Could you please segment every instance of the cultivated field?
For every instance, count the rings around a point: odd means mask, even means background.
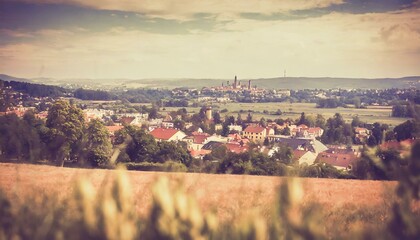
[[[354,116],[358,116],[363,121],[370,123],[378,122],[395,126],[400,124],[409,118],[399,118],[391,117],[392,106],[370,106],[366,109],[344,108],[341,107],[337,108],[316,108],[316,103],[296,103],[283,102],[279,103],[216,103],[217,107],[217,110],[227,109],[229,111],[225,114],[236,116],[240,110],[245,111],[241,115],[245,120],[249,110],[254,111],[253,116],[253,120],[259,120],[262,116],[266,119],[273,119],[280,118],[284,119],[289,118],[295,119],[299,118],[301,113],[303,112],[307,115],[311,115],[316,116],[317,114],[321,114],[326,118],[332,117],[336,113],[340,113],[346,121],[351,121]],[[188,107],[190,108],[186,108],[188,112],[198,112],[200,108]],[[175,111],[180,108],[171,108],[167,107],[162,113],[170,111]],[[279,108],[282,111],[283,115],[273,115]],[[263,113],[264,110],[268,111],[269,113]]]
[[[222,175],[186,173],[167,173],[128,171],[128,175],[131,182],[135,203],[133,207],[140,216],[147,217],[152,200],[151,187],[159,177],[166,176],[173,181],[181,181],[184,185],[187,192],[198,200],[199,205],[204,212],[215,211],[220,220],[224,221],[234,218],[246,211],[252,209],[258,209],[263,215],[268,217],[273,210],[273,203],[276,198],[279,184],[286,179],[279,177]],[[377,230],[383,228],[391,214],[391,207],[396,198],[394,194],[396,182],[325,179],[300,179],[304,190],[303,205],[308,206],[314,205],[323,215],[323,225],[330,236],[335,237],[343,236],[351,230],[355,230],[362,226],[364,230],[369,229]],[[50,166],[19,164],[0,163],[0,187],[12,200],[15,205],[24,204],[42,196],[52,196],[60,202],[70,197],[73,191],[74,180],[82,176],[86,177],[97,188],[104,186],[109,179],[113,177],[113,170],[62,168]]]

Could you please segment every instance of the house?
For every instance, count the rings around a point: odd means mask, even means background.
[[[203,149],[199,150],[190,150],[190,155],[194,158],[199,159],[203,159],[204,156],[211,153],[211,150],[208,150]]]
[[[169,128],[154,128],[150,133],[155,139],[155,140],[159,142],[162,141],[179,141],[186,137],[186,134],[183,132],[177,129]]]
[[[121,117],[120,120],[120,121],[122,125],[134,125],[134,123],[135,117],[129,117],[123,116],[125,117]]]
[[[383,144],[379,145],[379,148],[382,150],[395,150],[399,152],[402,157],[411,155],[410,154],[411,145],[412,146],[413,146],[416,140],[414,139],[407,139],[399,142],[395,140],[389,141],[384,142]]]
[[[359,158],[359,157],[356,152],[351,151],[353,150],[341,151],[334,151],[334,148],[329,150],[321,153],[317,155],[316,162],[325,163],[327,163],[337,168],[338,169],[347,169],[347,170],[351,169],[354,164]]]
[[[274,141],[277,143],[283,144],[289,147],[293,150],[301,150],[310,151],[314,153],[318,153],[326,151],[328,149],[324,144],[319,141],[315,139],[309,138],[278,138]]]
[[[365,143],[370,135],[370,131],[366,128],[356,127],[354,128],[355,138],[358,143]]]
[[[162,123],[162,127],[165,128],[174,128],[174,123],[173,122],[163,121]]]
[[[230,142],[225,144],[226,147],[230,152],[237,153],[237,154],[242,153],[248,151],[248,146],[246,144],[235,142]]]
[[[255,142],[260,142],[260,143],[264,141],[268,135],[274,135],[274,130],[270,128],[266,128],[261,126],[255,125],[250,125],[242,132],[242,136],[247,138]]]
[[[297,161],[300,164],[306,164],[311,165],[315,162],[318,155],[318,154],[311,151],[299,150],[298,149],[293,151],[293,160]]]
[[[235,131],[236,132],[241,132],[243,129],[241,125],[234,125],[232,124],[228,126],[229,132]]]
[[[116,134],[114,133],[124,128],[124,126],[119,125],[117,126],[105,126],[105,127],[108,131],[110,136],[112,137]]]
[[[207,138],[210,136],[207,134],[203,133],[201,134],[193,134],[190,136],[185,137],[183,140],[184,141],[188,144],[187,145],[188,150],[192,150],[197,151],[201,150],[203,146],[207,141]]]

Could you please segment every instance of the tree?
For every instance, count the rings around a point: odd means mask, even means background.
[[[310,125],[306,119],[305,113],[303,112],[302,111],[300,118],[297,122],[296,124],[299,125],[303,124],[307,126],[311,126]]]
[[[353,103],[356,109],[357,108],[361,108],[361,101],[359,97],[355,97],[354,99],[353,97]]]
[[[325,129],[326,125],[326,121],[324,117],[321,114],[317,114],[315,121],[315,126],[317,127],[321,127],[319,128]]]
[[[57,164],[63,166],[66,159],[71,160],[77,160],[80,153],[82,140],[84,131],[84,116],[82,110],[73,105],[70,105],[69,102],[62,100],[58,100],[49,108],[46,125],[50,130],[48,144]]]
[[[290,136],[291,135],[290,128],[289,127],[285,127],[281,133],[283,135]]]
[[[157,162],[164,163],[168,161],[172,161],[181,163],[185,165],[185,166],[189,166],[192,162],[192,158],[190,154],[186,151],[186,146],[181,146],[181,143],[167,142],[159,142],[158,145],[159,150],[158,151],[153,159],[154,162]]]
[[[112,148],[108,132],[104,125],[98,120],[94,118],[89,124],[86,131],[87,137],[87,141],[85,150],[87,159],[91,166],[96,167],[101,166],[105,166],[109,164],[110,156]]]
[[[238,125],[242,125],[243,123],[243,121],[240,113],[238,113],[236,121],[237,126]]]
[[[252,123],[252,117],[251,113],[248,113],[246,121],[248,123]]]
[[[215,111],[213,114],[213,120],[215,124],[219,124],[222,123],[221,116],[219,112],[220,111]]]
[[[392,116],[395,117],[406,117],[407,115],[407,110],[405,106],[400,104],[397,104],[393,106],[392,111]]]
[[[271,158],[276,161],[278,161],[284,164],[288,165],[292,163],[293,153],[292,149],[291,148],[284,145],[279,145],[277,150],[276,150]]]
[[[354,116],[352,120],[351,125],[353,127],[360,127],[364,124],[363,123],[358,116]]]
[[[126,151],[132,162],[153,162],[155,154],[159,149],[155,140],[151,135],[147,134],[143,129],[137,129],[129,133],[133,140],[128,144]]]
[[[398,141],[401,141],[406,139],[410,139],[414,137],[419,135],[420,128],[419,123],[417,120],[409,120],[395,127],[394,130],[395,136]]]

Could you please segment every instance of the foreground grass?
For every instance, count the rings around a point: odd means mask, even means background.
[[[0,202],[2,238],[41,239],[79,239],[83,238],[106,239],[132,239],[136,238],[157,239],[241,239],[310,238],[314,239],[335,238],[363,238],[368,233],[380,234],[387,229],[387,223],[393,218],[392,206],[396,200],[394,192],[396,182],[390,182],[322,179],[294,179],[271,177],[193,174],[160,173],[58,168],[47,166],[0,164],[0,187],[3,191]]]

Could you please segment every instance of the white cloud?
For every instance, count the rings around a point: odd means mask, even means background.
[[[132,11],[165,18],[182,19],[188,18],[197,13],[209,13],[226,15],[247,12],[256,12],[264,14],[269,14],[279,12],[286,12],[292,10],[299,10],[331,6],[329,5],[342,3],[344,0],[255,0],[246,0],[242,1],[232,0],[202,0],[198,1],[194,0],[143,0],[139,1],[131,0],[103,0],[99,1],[95,0],[16,0],[19,1],[37,3],[44,3],[67,4],[77,5],[89,7],[97,9],[111,10]]]

